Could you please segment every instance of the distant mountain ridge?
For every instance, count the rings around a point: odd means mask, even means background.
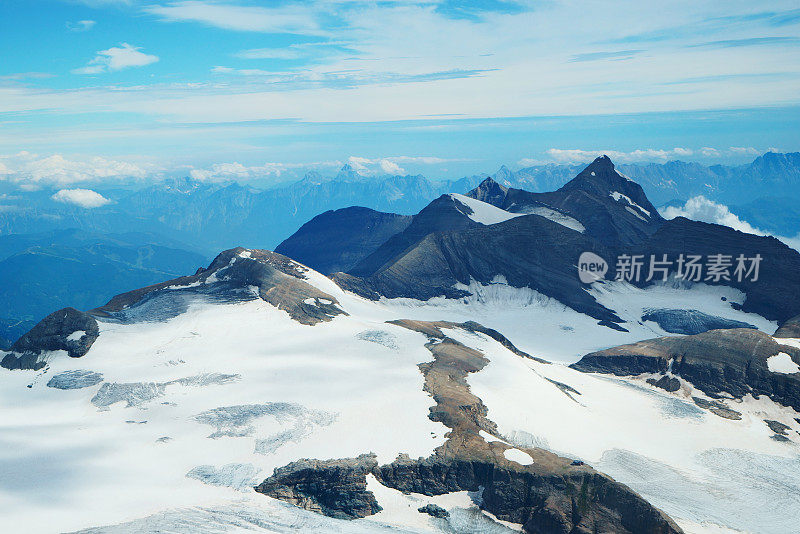
[[[721,254],[732,258],[759,255],[764,261],[758,281],[727,279],[708,282],[733,286],[747,295],[740,308],[781,322],[800,313],[800,288],[788,282],[800,271],[800,254],[775,239],[737,232],[729,227],[678,218],[666,220],[660,216],[640,186],[617,170],[610,159],[604,156],[597,159],[559,189],[549,193],[536,193],[501,185],[489,177],[465,196],[456,194],[441,195],[413,217],[407,227],[391,237],[347,271],[331,275],[340,286],[368,298],[412,298],[424,301],[436,297],[459,298],[468,296],[471,283],[492,284],[499,279],[515,288],[530,288],[615,329],[623,322],[615,311],[599,303],[577,276],[576,265],[582,252],[592,252],[612,267],[622,255],[638,255],[643,258],[668,256],[674,260],[684,253],[707,258]],[[351,244],[368,238],[368,232],[349,234]],[[640,277],[630,283],[644,287],[651,283],[651,278]],[[332,213],[327,226],[336,228],[338,216]],[[347,248],[348,262],[353,262],[355,247]],[[674,261],[669,269],[675,274]]]
[[[218,250],[240,245],[272,249],[312,218],[324,212],[354,206],[363,206],[377,211],[412,215],[443,194],[468,192],[490,175],[484,174],[469,176],[454,180],[435,181],[421,175],[362,177],[351,165],[345,165],[336,176],[326,178],[313,171],[297,182],[264,190],[236,183],[209,183],[186,178],[167,180],[135,191],[95,188],[112,202],[91,210],[56,202],[51,199],[52,191],[13,194],[3,200],[0,212],[0,234],[37,232],[72,227],[103,233],[127,232],[133,229],[154,233],[189,244],[211,256]],[[734,213],[744,213],[761,221],[760,228],[781,235],[795,235],[800,228],[791,228],[792,216],[769,218],[775,204],[765,201],[737,211],[737,206],[753,203],[758,197],[800,197],[800,153],[783,154],[770,152],[755,159],[752,163],[738,166],[705,165],[675,161],[658,164],[622,164],[617,169],[641,185],[653,205],[660,206],[675,200],[683,201],[701,194],[712,200],[729,205]],[[528,167],[513,171],[504,165],[491,176],[499,185],[538,193],[558,190],[577,174],[585,165],[547,164]]]

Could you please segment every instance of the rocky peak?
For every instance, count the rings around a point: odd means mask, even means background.
[[[470,197],[500,207],[503,205],[508,189],[508,188],[500,184],[491,177],[488,177],[466,195]]]
[[[502,184],[508,184],[510,180],[513,176],[513,172],[504,165],[502,165],[499,170],[495,173],[494,178],[496,181]]]
[[[321,174],[315,171],[308,171],[304,176],[300,182],[313,185],[317,185],[323,182],[323,178]]]
[[[363,176],[358,170],[349,163],[343,165],[340,170],[336,177],[337,180],[348,180],[361,179]]]
[[[640,185],[617,171],[614,164],[606,154],[597,158],[573,179],[558,190],[562,192],[581,191],[608,202],[609,198],[614,202],[638,211],[640,215],[647,220],[654,221],[661,221],[662,219],[655,207],[651,204]]]

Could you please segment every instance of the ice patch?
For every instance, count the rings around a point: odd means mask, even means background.
[[[534,463],[534,462],[531,456],[523,451],[514,448],[510,448],[505,450],[503,454],[506,459],[513,461],[522,465],[530,465]]]
[[[570,229],[583,233],[585,232],[585,227],[577,220],[563,213],[553,209],[541,206],[524,209],[524,213],[539,215]]]
[[[290,429],[276,433],[264,439],[257,440],[255,451],[260,454],[270,454],[287,442],[296,442],[312,432],[315,427],[331,425],[336,419],[336,415],[326,412],[310,410],[301,405],[292,403],[266,403],[261,404],[229,406],[217,408],[198,414],[195,418],[198,422],[214,427],[214,432],[207,437],[213,439],[224,437],[238,437],[253,436],[256,432],[255,421],[263,417],[270,416],[280,423],[288,423],[292,425]]]
[[[229,487],[239,491],[250,491],[263,480],[264,477],[258,477],[260,470],[251,464],[231,463],[218,468],[210,465],[202,465],[194,468],[186,474],[186,477],[199,480],[206,484],[217,486]]]
[[[93,386],[102,382],[103,378],[102,374],[90,371],[80,370],[73,370],[63,372],[53,376],[47,383],[47,387],[64,390],[79,389]]]
[[[635,208],[645,215],[649,218],[651,216],[650,211],[643,208],[639,205],[633,201],[627,196],[619,192],[614,191],[608,195],[618,202],[621,200],[625,200],[629,205],[629,207],[626,207],[630,212],[643,220],[647,221],[639,214],[631,208]]]
[[[767,365],[769,370],[774,373],[791,374],[800,372],[800,366],[792,360],[789,354],[781,352],[776,355],[772,356],[767,359]]]
[[[95,396],[91,399],[91,403],[101,409],[107,409],[112,405],[118,402],[126,402],[126,408],[138,406],[164,395],[168,386],[177,385],[200,387],[211,385],[220,385],[229,383],[239,379],[239,375],[232,375],[217,373],[210,373],[159,383],[150,382],[146,383],[104,383]]]
[[[626,212],[627,211],[641,220],[645,222],[648,220],[644,218],[644,217],[631,207],[629,206],[625,206]]]
[[[525,215],[521,213],[513,213],[503,210],[485,202],[463,195],[454,193],[449,196],[454,200],[470,209],[472,213],[466,215],[474,221],[484,225],[492,225]]]
[[[360,332],[355,337],[360,340],[378,344],[394,350],[398,350],[397,339],[395,335],[389,332],[382,330],[369,330]]]

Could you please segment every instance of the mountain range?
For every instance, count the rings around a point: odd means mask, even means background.
[[[6,408],[0,426],[0,526],[10,530],[100,532],[375,532],[680,533],[792,531],[799,511],[800,469],[795,457],[800,431],[800,253],[777,240],[685,218],[663,219],[640,185],[619,171],[608,157],[600,157],[552,192],[535,192],[511,187],[487,176],[466,193],[442,193],[411,216],[352,206],[316,215],[277,247],[282,253],[239,247],[220,252],[206,267],[184,269],[181,276],[128,288],[99,305],[54,310],[0,354],[0,403]],[[42,249],[64,255],[51,241],[66,243],[94,260],[146,271],[157,264],[176,269],[198,258],[146,244],[149,235],[118,236],[98,247],[84,245],[99,238],[76,231],[64,236],[15,237],[0,243],[10,258]],[[759,256],[759,276],[737,277],[728,264],[728,276],[687,277],[685,263],[665,261],[679,256]],[[614,277],[619,258],[659,258],[662,277]],[[584,254],[590,254],[597,277],[583,280]],[[60,284],[55,272],[41,282]]]
[[[240,245],[273,249],[309,219],[326,211],[356,206],[408,215],[418,212],[432,200],[446,193],[467,193],[489,175],[483,174],[452,180],[435,181],[423,176],[363,176],[346,164],[335,177],[325,178],[315,172],[294,183],[264,190],[237,183],[207,183],[188,178],[172,179],[134,189],[96,187],[97,192],[109,200],[108,204],[90,209],[53,200],[53,191],[10,191],[0,196],[0,235],[30,233],[73,227],[103,233],[147,232],[185,243],[210,257],[219,249]],[[798,208],[780,200],[800,195],[800,153],[780,153],[768,152],[747,165],[729,166],[680,162],[620,165],[619,170],[639,183],[655,206],[688,199],[698,195],[728,205],[732,211],[762,230],[778,235],[794,236],[797,232]],[[504,166],[490,176],[499,184],[532,192],[554,191],[564,185],[584,167],[576,165],[547,164],[511,170]],[[773,216],[778,205],[781,209],[781,216]]]

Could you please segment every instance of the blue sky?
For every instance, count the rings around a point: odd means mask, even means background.
[[[441,178],[493,170],[502,163],[511,166],[590,159],[596,151],[611,151],[618,161],[664,161],[677,158],[707,162],[744,162],[769,149],[800,150],[800,10],[796,2],[674,1],[659,3],[585,1],[369,1],[127,0],[4,0],[0,5],[0,178],[20,181],[79,181],[186,174],[215,178],[264,176],[277,181],[312,168],[328,174],[348,160],[369,172],[420,172]]]

